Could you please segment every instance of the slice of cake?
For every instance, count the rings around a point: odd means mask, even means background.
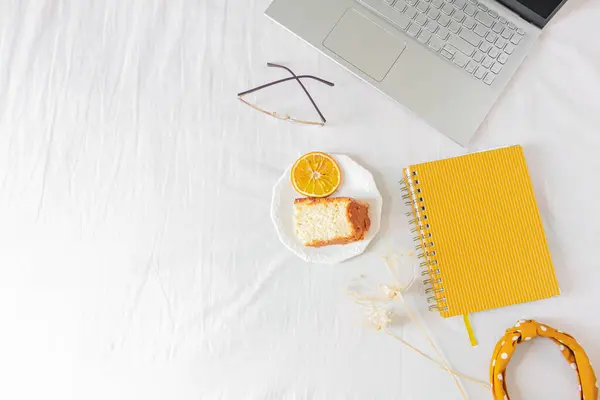
[[[370,221],[368,213],[369,205],[348,197],[340,197],[338,198],[300,198],[294,200],[294,217],[296,234],[305,246],[316,247],[338,244],[346,244],[364,239],[370,227]]]

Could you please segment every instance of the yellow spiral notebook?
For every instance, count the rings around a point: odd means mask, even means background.
[[[559,288],[522,148],[518,145],[443,160],[413,165],[404,170],[403,196],[412,207],[411,215],[420,255],[430,310],[439,311],[443,318],[547,298],[559,294]]]

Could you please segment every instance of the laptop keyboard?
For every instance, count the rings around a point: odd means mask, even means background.
[[[431,51],[460,68],[466,73],[488,85],[492,84],[524,37],[525,31],[476,0],[357,0],[385,18]]]

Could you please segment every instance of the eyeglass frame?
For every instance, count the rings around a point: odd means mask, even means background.
[[[324,116],[316,104],[314,100],[300,79],[308,78],[316,80],[331,87],[335,86],[335,84],[321,78],[311,75],[297,75],[289,68],[285,66],[269,62],[268,61],[267,66],[281,68],[286,70],[293,76],[291,77],[270,82],[248,90],[241,92],[237,94],[239,100],[256,110],[279,119],[304,124],[324,126],[327,122]],[[311,103],[319,115],[321,122],[302,120],[290,117],[289,115],[281,116],[276,112],[267,111],[243,99],[243,96],[277,84],[291,80],[296,80],[302,88],[305,93],[308,97]]]

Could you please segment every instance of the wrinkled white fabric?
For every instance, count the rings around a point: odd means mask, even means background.
[[[600,319],[592,317],[599,306],[600,174],[600,1],[570,0],[546,31],[468,148],[463,149],[262,15],[269,0],[233,1],[0,0],[0,361],[1,399],[453,399],[459,396],[448,376],[391,339],[371,331],[361,311],[343,290],[359,274],[388,279],[379,257],[391,247],[408,255],[412,245],[397,182],[405,165],[510,144],[523,144],[562,290],[559,298],[477,314],[472,319],[480,346],[472,350],[459,322],[426,313],[423,295],[413,291],[412,298],[454,368],[485,381],[491,349],[504,330],[520,317],[531,317],[570,332],[582,343],[593,363],[600,365]],[[338,266],[309,265],[296,258],[279,243],[269,218],[272,185],[298,155],[315,150],[348,154],[373,172],[384,201],[381,232],[364,255]],[[300,126],[269,118],[238,102],[235,93],[286,74],[265,67],[266,61],[281,62],[299,73],[314,74],[337,83],[333,89],[312,81],[306,83],[330,124],[325,128]],[[511,389],[524,398],[569,398],[577,384],[555,352],[533,342],[513,368],[527,368],[527,374],[507,373]],[[292,103],[308,102],[291,84],[272,93]],[[412,326],[395,328],[410,342],[427,349]],[[466,383],[473,399],[488,399],[486,393]]]

